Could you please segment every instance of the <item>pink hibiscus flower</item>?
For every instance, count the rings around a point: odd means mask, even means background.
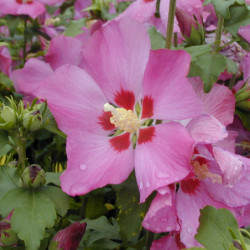
[[[48,5],[53,5],[60,4],[65,1],[63,0],[0,0],[0,7],[1,13],[5,14],[20,15],[27,15],[34,19],[45,12],[46,11],[45,4]]]
[[[143,25],[130,20],[124,19],[118,22],[114,21],[94,33],[84,49],[82,63],[88,73],[75,66],[65,65],[57,69],[54,74],[48,77],[35,92],[36,95],[47,99],[49,107],[54,115],[59,127],[67,134],[67,152],[68,160],[67,169],[61,176],[62,190],[71,195],[80,195],[107,184],[117,184],[123,182],[135,167],[136,176],[141,196],[139,200],[144,201],[152,191],[182,179],[190,173],[189,160],[193,147],[193,140],[188,133],[185,127],[175,122],[156,125],[151,125],[156,119],[167,120],[184,119],[196,116],[201,112],[201,103],[186,78],[189,69],[190,57],[185,51],[174,51],[166,50],[150,51],[150,41],[147,33]]]

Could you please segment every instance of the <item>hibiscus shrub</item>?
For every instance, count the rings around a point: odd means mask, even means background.
[[[129,0],[0,0],[0,235],[0,249],[54,250],[99,249],[219,249],[241,249],[246,250],[250,248],[250,150],[250,24],[250,2],[242,0]]]

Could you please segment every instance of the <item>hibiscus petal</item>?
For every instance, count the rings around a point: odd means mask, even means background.
[[[104,121],[106,120],[103,116],[103,106],[107,101],[104,95],[99,87],[91,77],[86,72],[75,66],[71,65],[64,65],[56,70],[53,75],[44,80],[40,85],[36,93],[40,98],[47,99],[48,105],[56,120],[60,129],[67,134],[73,129],[77,129],[90,131],[94,131],[97,133],[106,131]]]
[[[240,159],[238,156],[228,151],[222,149],[218,147],[213,147],[213,152],[215,159],[219,166],[222,172],[223,180],[224,185],[232,186],[241,180],[245,172],[246,167],[244,163]]]
[[[137,181],[140,192],[140,202],[144,202],[145,200],[151,192],[167,185],[178,181],[186,177],[190,172],[190,167],[189,162],[192,152],[194,142],[187,131],[187,129],[178,123],[170,123],[154,126],[154,133],[150,140],[144,136],[147,139],[137,144],[135,151],[135,169]],[[140,140],[140,133],[139,138]]]
[[[232,92],[227,87],[215,83],[213,86],[212,90],[208,93],[204,93],[202,81],[200,79],[196,78],[191,78],[189,79],[195,91],[198,96],[202,101],[204,108],[204,112],[213,116],[217,119],[224,125],[226,126],[233,122],[234,117],[235,103],[235,98]]]
[[[47,53],[45,57],[46,62],[50,63],[51,66],[54,70],[59,67],[65,64],[70,64],[78,66],[82,58],[81,52],[82,46],[82,45],[81,41],[75,38],[71,37],[65,37],[64,35],[60,35],[55,37],[51,40],[49,48]]]
[[[67,142],[67,151],[68,161],[66,170],[61,177],[61,184],[63,191],[73,196],[85,194],[90,191],[108,184],[118,184],[124,181],[129,175],[133,169],[134,165],[134,161],[132,143],[127,149],[120,151],[114,149],[110,142],[110,137],[86,132],[73,131],[72,133],[68,135]]]
[[[219,141],[225,138],[228,134],[225,127],[215,118],[209,115],[201,115],[195,118],[194,118],[188,123],[187,128],[190,134],[196,142],[197,143],[214,143]]]
[[[21,4],[18,9],[17,8],[16,14],[21,15],[28,15],[34,19],[38,17],[39,15],[43,14],[46,10],[45,6],[42,4],[38,2],[35,1],[31,3],[33,4]]]
[[[150,231],[157,233],[174,231],[178,231],[180,228],[177,219],[175,201],[175,190],[173,189],[168,191],[170,192],[162,196],[159,192],[151,203],[150,207],[142,223],[143,227]]]
[[[24,68],[16,70],[12,72],[11,71],[10,77],[14,84],[16,91],[22,94],[32,96],[36,96],[35,90],[39,87],[40,82],[47,78],[48,76],[53,74],[53,71],[49,64],[46,63],[40,60],[35,58],[30,58],[26,63],[24,67]]]
[[[83,51],[83,65],[99,85],[110,102],[118,104],[118,102],[129,102],[129,105],[133,107],[136,99],[140,92],[144,72],[148,58],[150,46],[150,41],[146,29],[143,25],[128,19],[123,19],[117,22],[113,21],[94,33],[85,47]],[[131,92],[134,96],[134,99],[126,99],[131,96]]]
[[[190,56],[187,52],[179,50],[180,51],[174,51],[162,49],[163,50],[152,50],[150,53],[149,60],[146,69],[143,84],[143,99],[152,99],[152,113],[151,117],[158,119],[180,120],[194,117],[198,115],[202,112],[202,103],[196,95],[186,77],[188,73],[190,64]],[[143,102],[143,109],[147,108]],[[148,116],[142,117],[147,119]]]
[[[166,250],[176,250],[185,249],[185,245],[180,242],[180,235],[177,233],[170,233],[169,235],[165,236],[158,240],[154,240],[150,249],[151,250],[161,250],[159,249]]]

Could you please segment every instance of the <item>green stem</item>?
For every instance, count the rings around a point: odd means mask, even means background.
[[[27,28],[27,18],[25,15],[24,20],[24,37],[23,52],[23,65],[25,64],[26,60],[26,56],[27,42],[26,30]]]
[[[169,8],[168,19],[167,29],[166,38],[166,43],[165,48],[170,49],[171,49],[173,33],[174,22],[175,14],[176,4],[176,0],[170,0]]]
[[[218,53],[219,51],[221,39],[221,37],[224,25],[224,19],[219,13],[218,20],[216,34],[216,36],[214,44],[214,52]]]
[[[236,75],[235,74],[231,76],[233,77],[230,79],[229,85],[229,89],[231,89],[232,90],[234,86],[236,78]]]
[[[154,233],[149,231],[147,231],[147,248],[145,249],[150,250],[152,243],[154,239]]]

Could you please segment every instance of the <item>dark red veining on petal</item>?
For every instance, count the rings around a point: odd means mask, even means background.
[[[133,109],[135,102],[135,97],[133,92],[121,89],[121,91],[117,91],[114,99],[117,105],[124,108],[128,110],[133,110]]]
[[[144,0],[144,2],[151,2],[155,0],[153,0]]]
[[[178,233],[176,233],[175,237],[175,241],[177,245],[180,249],[184,249],[187,247],[181,242],[180,238],[180,234]]]
[[[115,125],[110,122],[110,118],[112,117],[112,113],[110,112],[104,112],[103,110],[103,114],[99,117],[98,116],[99,121],[98,124],[100,124],[104,130],[113,130],[115,129]]]
[[[198,161],[200,165],[205,164],[207,165],[207,160],[203,157],[197,156],[199,157],[195,157],[193,161]],[[194,152],[193,154],[197,154],[198,156],[199,152],[197,148],[196,149],[195,147]],[[191,162],[192,164],[192,161]]]
[[[139,133],[138,144],[147,143],[147,142],[151,142],[153,137],[155,136],[155,127],[151,126],[153,127],[149,127],[144,129],[140,129]]]
[[[115,150],[116,151],[121,152],[128,149],[131,143],[130,140],[130,133],[127,133],[117,136],[114,137],[109,141],[111,145]]]
[[[182,181],[181,184],[181,188],[184,193],[192,194],[196,194],[195,193],[197,190],[200,184],[200,181],[196,179],[188,179],[190,180]]]
[[[142,114],[141,118],[144,119],[144,118],[148,118],[152,117],[153,113],[153,98],[152,100],[151,96],[146,96],[143,98],[142,107]]]
[[[22,4],[26,4],[24,3],[29,4],[33,3],[33,0],[25,0],[27,1],[21,0],[16,0],[17,3]]]

